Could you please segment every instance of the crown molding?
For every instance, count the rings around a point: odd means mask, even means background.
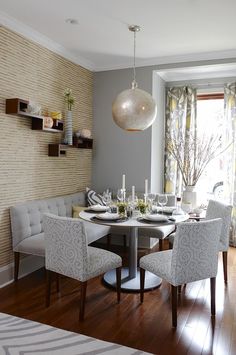
[[[236,62],[236,49],[231,49],[233,50],[196,53],[183,55],[159,57],[148,59],[142,59],[136,58],[136,67],[154,66],[163,65],[192,62],[215,61]],[[104,66],[95,66],[94,70],[95,72],[115,70],[123,69],[127,69],[133,67],[130,60],[128,64],[124,62],[118,65]]]
[[[0,25],[1,25],[9,29],[42,46],[48,49],[57,54],[58,54],[74,63],[79,65],[89,70],[94,71],[94,64],[86,59],[80,56],[75,55],[64,47],[35,30],[10,16],[5,13],[0,11]]]

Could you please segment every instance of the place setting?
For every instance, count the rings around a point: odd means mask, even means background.
[[[174,222],[178,222],[180,215],[186,220],[186,214],[175,203],[175,201],[168,200],[168,194],[156,194],[148,191],[148,179],[145,179],[144,184],[144,193],[141,195],[136,193],[135,186],[131,186],[131,192],[127,197],[126,194],[125,176],[123,173],[122,178],[122,187],[118,189],[115,196],[107,189],[99,196],[102,202],[90,206],[84,211],[93,214],[90,218],[91,221],[101,223],[105,222],[114,223],[121,223],[129,220],[132,224],[136,221],[142,223],[155,225],[166,224],[170,224]]]

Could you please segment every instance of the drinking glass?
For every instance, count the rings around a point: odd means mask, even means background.
[[[124,193],[123,195],[123,190],[122,189],[118,189],[117,192],[117,199],[119,202],[123,201]]]
[[[163,214],[163,208],[167,203],[168,199],[166,194],[159,194],[158,197],[158,203],[161,207],[161,211]]]
[[[132,195],[131,194],[128,198],[128,207],[131,213],[131,217],[132,216],[134,211],[137,206],[138,202],[138,198],[136,194],[134,197],[134,199]]]
[[[111,192],[107,191],[104,191],[103,194],[103,199],[106,205],[107,206],[109,206],[110,205],[112,200],[111,197]]]
[[[152,193],[148,193],[148,197],[147,195],[148,199],[148,203],[150,212],[152,212],[153,201],[155,200],[156,194]]]

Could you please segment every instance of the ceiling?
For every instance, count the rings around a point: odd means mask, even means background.
[[[133,34],[128,31],[128,24],[137,24],[141,26],[141,31],[137,35],[137,66],[190,61],[195,60],[230,58],[236,57],[235,24],[236,0],[118,0],[0,0],[0,23],[40,43],[85,67],[95,71],[106,70],[128,67],[132,66],[133,46]],[[78,25],[72,25],[65,22],[69,17],[78,21]]]

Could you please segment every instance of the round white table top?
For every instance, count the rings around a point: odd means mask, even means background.
[[[167,216],[168,220],[166,221],[158,222],[146,221],[148,222],[143,222],[135,217],[133,217],[121,222],[118,222],[110,220],[98,220],[100,219],[93,220],[93,218],[98,214],[96,213],[86,212],[86,210],[82,211],[81,211],[79,215],[81,219],[94,223],[99,224],[110,226],[129,227],[139,227],[143,228],[158,227],[168,225],[179,224],[177,223],[183,222],[190,218],[188,214],[176,216],[174,218],[171,216]]]

